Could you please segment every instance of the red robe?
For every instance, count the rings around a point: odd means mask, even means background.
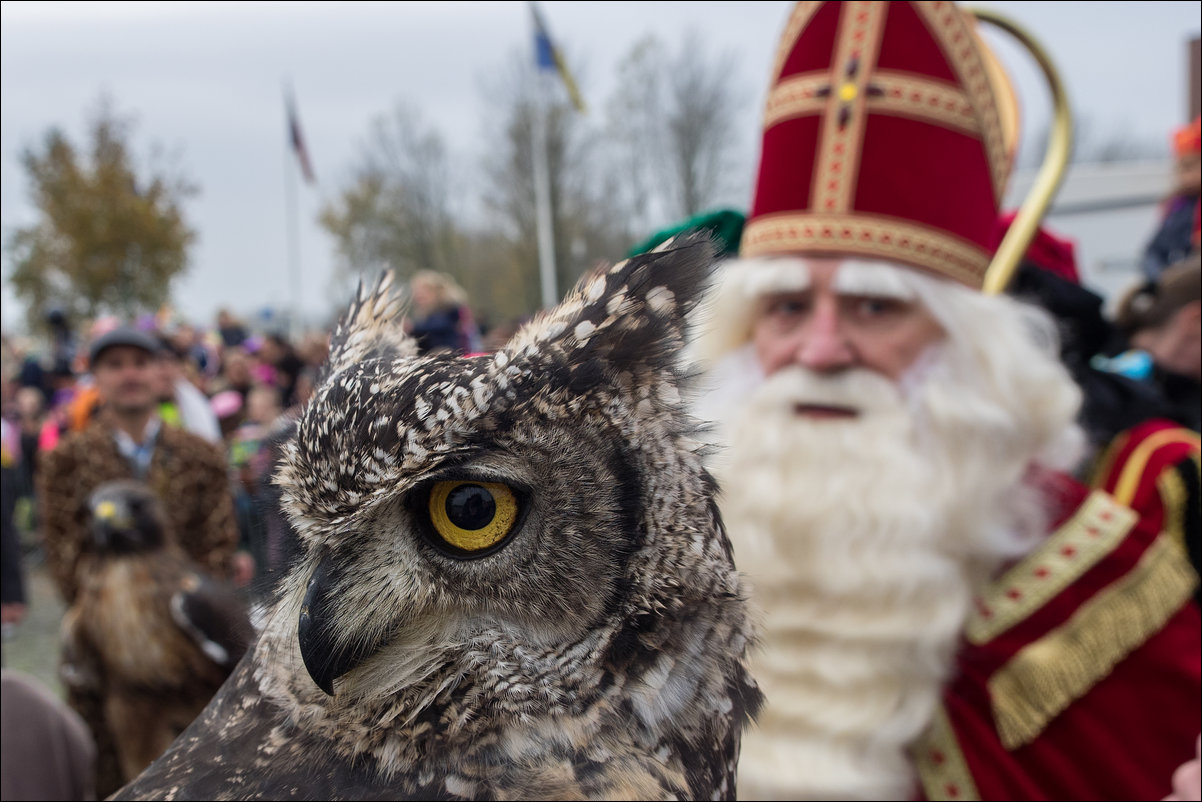
[[[1112,495],[1118,503],[1134,508],[1152,525],[1177,540],[1187,552],[1196,571],[1202,564],[1202,440],[1198,433],[1165,419],[1154,419],[1142,423],[1118,435],[1098,459],[1090,484]]]
[[[1110,495],[1061,476],[1057,481],[1065,519],[1042,545],[1007,571],[983,592],[968,623],[954,676],[931,728],[913,750],[925,794],[930,799],[1160,799],[1169,793],[1173,770],[1194,756],[1194,743],[1202,727],[1202,618],[1192,596],[1198,578],[1178,542],[1162,532],[1161,520],[1117,503]]]

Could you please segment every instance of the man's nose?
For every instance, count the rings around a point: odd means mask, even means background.
[[[847,338],[837,305],[833,304],[820,304],[815,306],[810,318],[802,328],[795,359],[799,365],[815,371],[834,371],[846,368],[853,364],[855,357],[854,349]]]
[[[120,373],[123,379],[128,380],[142,377],[146,372],[145,368],[135,363],[128,363],[120,367]]]

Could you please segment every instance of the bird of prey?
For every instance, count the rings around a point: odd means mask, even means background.
[[[133,480],[114,480],[98,486],[89,497],[89,528],[95,545],[94,556],[86,563],[77,597],[65,613],[62,624],[63,649],[59,675],[76,698],[94,699],[102,720],[89,723],[104,727],[114,744],[123,777],[133,778],[164,751],[207,704],[245,652],[253,633],[245,604],[235,588],[205,573],[167,536],[161,503],[146,484]]]
[[[115,799],[733,799],[740,735],[762,698],[745,665],[753,635],[745,595],[715,503],[715,484],[705,470],[697,423],[686,413],[687,372],[680,361],[688,313],[697,303],[715,257],[708,236],[693,235],[667,243],[660,250],[585,274],[561,304],[538,315],[497,352],[467,357],[420,355],[398,320],[402,308],[387,274],[371,288],[362,287],[335,329],[325,373],[287,445],[275,478],[302,552],[280,585],[257,641],[206,710],[146,772],[118,792]]]

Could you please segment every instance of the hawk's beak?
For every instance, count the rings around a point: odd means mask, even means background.
[[[118,506],[118,504],[110,500],[105,500],[96,505],[93,513],[94,519],[112,529],[119,530],[126,530],[131,528],[133,524],[133,519],[128,507],[124,505]]]
[[[298,642],[304,664],[313,681],[328,695],[334,696],[333,681],[351,670],[376,651],[379,644],[345,639],[346,632],[340,632],[332,610],[332,592],[337,586],[337,574],[327,561],[323,560],[314,572],[309,582],[300,613],[298,625]]]
[[[92,511],[93,521],[91,531],[93,542],[102,549],[107,549],[115,547],[120,533],[129,531],[132,526],[131,517],[123,507],[119,508],[117,504],[110,500],[104,500],[96,505]]]
[[[113,520],[117,515],[117,509],[114,502],[107,500],[101,502],[96,506],[95,515],[98,520],[107,522]]]

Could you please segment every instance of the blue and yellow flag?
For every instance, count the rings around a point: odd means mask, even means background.
[[[559,50],[554,45],[551,40],[548,29],[542,16],[535,4],[531,1],[530,6],[535,29],[534,37],[536,65],[539,70],[557,70],[564,84],[572,103],[579,112],[586,112],[586,107],[575,82]]]

